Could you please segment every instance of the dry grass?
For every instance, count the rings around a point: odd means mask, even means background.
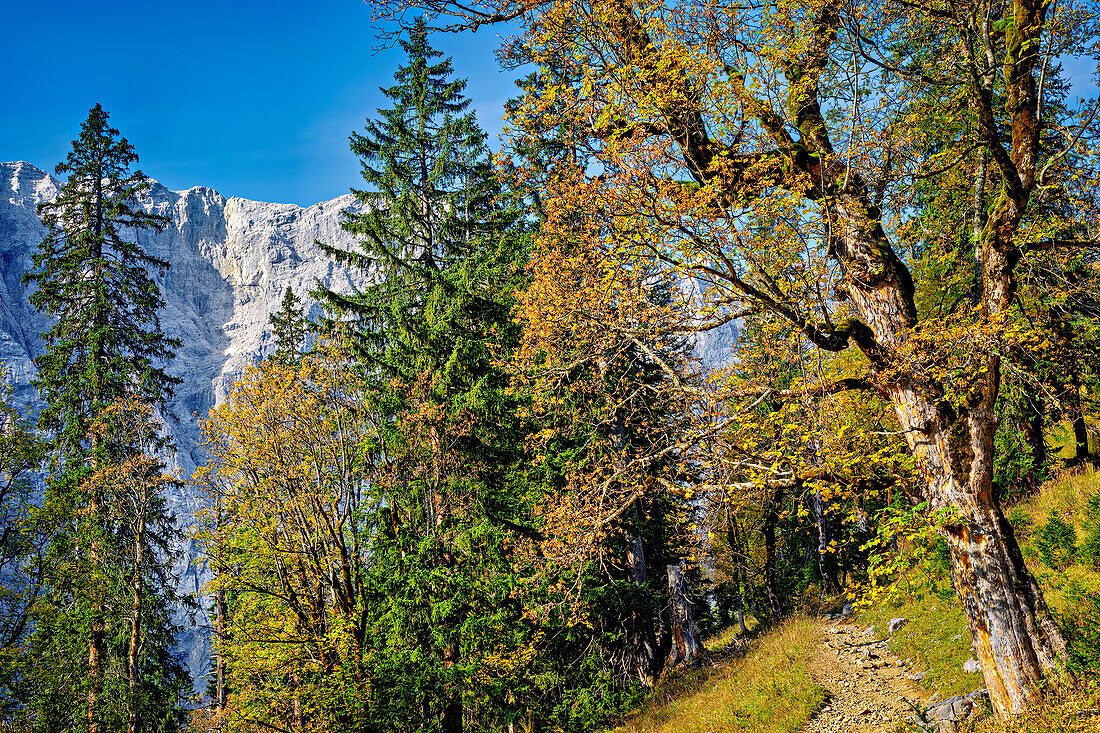
[[[1044,704],[1013,720],[1004,722],[996,721],[991,716],[975,722],[962,729],[966,733],[1081,733],[1100,730],[1100,683],[1096,680],[1085,680],[1080,688],[1049,696]]]
[[[824,689],[811,681],[807,666],[820,637],[820,627],[808,618],[795,618],[759,638],[745,657],[718,662],[721,666],[687,675],[693,684],[685,687],[683,678],[673,683],[683,691],[670,699],[655,698],[648,707],[614,730],[618,733],[790,733],[799,730],[824,701]]]

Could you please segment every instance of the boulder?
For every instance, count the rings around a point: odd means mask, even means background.
[[[954,696],[945,700],[931,703],[926,708],[922,714],[910,717],[912,722],[918,730],[937,733],[951,733],[958,730],[959,723],[973,719],[977,712],[980,700],[989,695],[984,688],[967,694]]]

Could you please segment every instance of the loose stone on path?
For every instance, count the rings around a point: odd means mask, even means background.
[[[922,692],[908,679],[902,661],[890,654],[885,641],[879,642],[855,625],[823,626],[823,641],[811,662],[810,671],[815,681],[828,690],[826,703],[804,729],[806,733],[892,733],[913,714],[913,707],[905,701],[922,700]]]

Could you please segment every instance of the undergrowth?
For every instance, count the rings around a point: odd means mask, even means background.
[[[678,673],[663,681],[643,710],[614,730],[618,733],[792,733],[800,729],[824,701],[825,691],[811,680],[807,667],[820,636],[820,629],[808,618],[796,617],[760,636],[743,658],[723,657],[718,645],[707,645],[717,652],[712,665],[704,664],[686,673]],[[729,644],[732,635],[728,632],[717,639],[718,644]]]

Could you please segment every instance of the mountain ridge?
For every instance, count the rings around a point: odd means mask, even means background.
[[[353,247],[356,239],[340,228],[341,212],[359,208],[352,194],[304,207],[229,197],[202,185],[174,192],[155,180],[139,204],[147,211],[168,216],[170,221],[161,232],[144,230],[134,233],[141,248],[171,265],[165,274],[153,274],[166,303],[159,315],[164,332],[183,341],[167,370],[182,380],[168,406],[177,419],[166,423],[177,447],[171,466],[186,480],[203,459],[198,418],[204,417],[212,407],[226,398],[235,376],[273,349],[267,315],[276,311],[287,286],[291,286],[313,316],[319,307],[308,294],[318,281],[343,293],[366,283],[366,277],[339,267],[317,247],[316,240],[343,248]],[[31,307],[21,279],[46,231],[36,213],[37,204],[54,199],[62,185],[54,176],[25,161],[0,162],[0,181],[6,195],[0,196],[0,360],[6,365],[18,404],[34,407],[38,397],[30,383],[35,372],[33,361],[45,348],[40,336],[49,321]],[[181,529],[183,560],[176,567],[184,593],[196,593],[210,577],[190,536],[201,500],[193,486],[188,485],[167,499]],[[210,660],[209,624],[202,610],[194,621],[180,617],[187,624],[179,640],[181,653],[200,691]]]

